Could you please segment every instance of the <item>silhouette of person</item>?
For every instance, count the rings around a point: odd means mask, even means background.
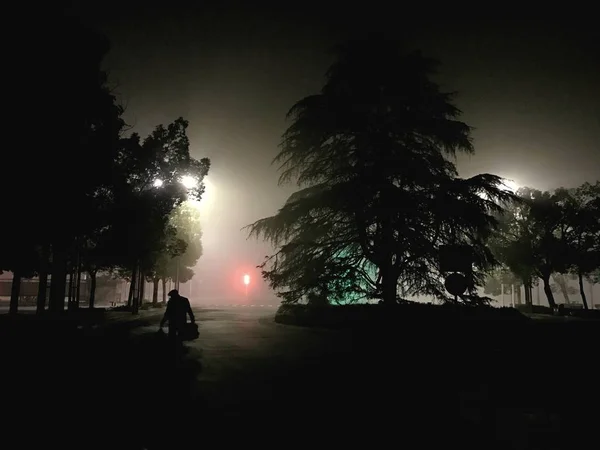
[[[179,295],[179,291],[175,289],[168,292],[169,300],[166,309],[160,324],[160,330],[163,329],[165,322],[169,322],[169,338],[175,341],[182,341],[181,336],[187,321],[187,315],[190,316],[191,323],[195,323],[195,318],[188,298]]]

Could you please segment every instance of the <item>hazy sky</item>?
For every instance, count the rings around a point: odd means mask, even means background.
[[[155,7],[142,2],[114,3],[88,2],[76,12],[109,35],[113,47],[105,63],[127,109],[126,118],[143,137],[157,123],[167,123],[182,115],[189,120],[192,155],[212,159],[210,204],[205,209],[205,255],[201,261],[193,295],[218,290],[226,297],[240,294],[242,272],[251,270],[269,251],[264,244],[246,240],[240,228],[257,219],[274,213],[293,189],[277,188],[277,170],[270,165],[285,126],[285,113],[299,98],[317,92],[323,83],[323,74],[332,60],[328,51],[333,44],[375,29],[404,37],[409,47],[418,49],[441,60],[439,81],[447,91],[458,91],[457,104],[464,112],[463,119],[474,128],[476,156],[458,159],[460,173],[465,176],[481,172],[492,172],[541,189],[575,185],[600,178],[600,34],[591,14],[581,13],[581,18],[541,19],[538,12],[519,9],[519,21],[500,11],[483,15],[472,10],[431,12],[432,7],[392,12],[382,8],[343,11],[318,3],[288,4],[279,10],[222,2],[217,6],[187,6],[183,3],[167,2]]]

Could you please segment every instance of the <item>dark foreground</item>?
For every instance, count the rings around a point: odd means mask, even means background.
[[[183,360],[176,360],[162,336],[156,333],[156,318],[132,327],[125,323],[102,332],[79,330],[64,326],[2,326],[2,448],[68,448],[189,449],[233,445],[256,446],[323,445],[422,448],[521,448],[526,449],[591,448],[589,438],[600,423],[598,351],[600,331],[597,323],[534,323],[511,321],[403,323],[396,331],[378,327],[335,331],[319,330],[274,324],[266,313],[237,310],[199,312],[201,339],[191,344]]]

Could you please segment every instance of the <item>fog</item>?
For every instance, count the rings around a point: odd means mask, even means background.
[[[438,80],[446,90],[459,92],[455,102],[464,112],[463,120],[472,126],[476,155],[457,160],[461,175],[468,176],[482,172],[494,172],[519,184],[545,189],[576,185],[597,179],[600,172],[600,125],[598,60],[587,57],[583,50],[594,42],[595,28],[581,26],[581,22],[565,23],[559,28],[541,22],[464,19],[408,23],[382,19],[381,14],[366,16],[360,11],[346,11],[343,17],[323,9],[318,17],[308,9],[291,13],[257,8],[167,7],[153,8],[146,4],[143,8],[123,7],[120,17],[100,13],[105,9],[82,7],[83,16],[107,34],[113,47],[104,64],[126,110],[126,119],[143,137],[158,123],[168,123],[181,115],[190,121],[189,133],[192,156],[211,158],[209,197],[201,203],[204,252],[191,285],[192,299],[199,302],[244,301],[243,273],[251,274],[249,298],[258,302],[272,299],[256,268],[273,249],[261,241],[247,240],[242,228],[255,220],[275,213],[295,186],[277,187],[277,169],[270,165],[286,125],[285,115],[294,102],[319,90],[331,60],[330,47],[358,30],[374,29],[400,30],[409,45],[442,60]]]

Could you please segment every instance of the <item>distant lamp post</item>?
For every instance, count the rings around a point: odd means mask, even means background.
[[[250,276],[247,274],[246,273],[243,277],[243,282],[245,286],[245,294],[247,300],[248,294],[248,287],[250,283]]]
[[[159,179],[156,179],[155,181],[154,179],[153,186],[159,188],[163,186],[163,181]]]

